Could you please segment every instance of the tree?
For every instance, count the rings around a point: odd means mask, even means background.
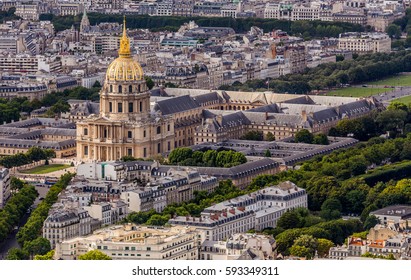
[[[290,253],[297,256],[301,257],[305,257],[307,259],[312,259],[314,256],[318,246],[318,241],[313,236],[305,234],[299,236],[294,242],[293,246],[290,249]]]
[[[155,84],[153,80],[149,77],[145,76],[144,79],[145,77],[146,84],[149,90],[151,90],[154,86]]]
[[[130,155],[126,155],[122,157],[121,156],[120,160],[126,162],[131,161],[135,161],[138,160],[134,157]]]
[[[387,27],[386,32],[391,38],[391,39],[396,38],[394,39],[399,39],[401,36],[401,29],[398,25],[394,24],[391,24]]]
[[[305,246],[296,245],[292,245],[292,246],[290,249],[290,254],[294,256],[305,258],[308,260],[313,258],[313,254],[311,252],[310,248],[304,247]]]
[[[302,222],[303,222],[300,216],[297,211],[287,211],[280,217],[277,223],[277,226],[282,228],[285,229],[299,228],[302,227]]]
[[[313,144],[324,145],[328,145],[329,143],[328,137],[324,134],[322,133],[315,135],[313,139]]]
[[[24,245],[23,249],[29,254],[31,258],[35,255],[41,255],[45,254],[51,250],[51,246],[49,240],[45,238],[41,237],[39,237],[31,241],[25,242]]]
[[[328,221],[331,220],[337,219],[341,217],[342,206],[339,200],[335,198],[327,198],[329,199],[325,200],[321,207],[321,209],[320,216],[326,220]]]
[[[27,253],[20,249],[16,248],[11,248],[7,253],[6,260],[24,260],[28,259]]]
[[[249,131],[241,137],[239,138],[243,140],[262,141],[263,139],[263,132],[259,131]]]
[[[334,243],[328,239],[320,238],[319,237],[318,242],[317,252],[319,256],[323,258],[327,256],[331,247],[334,247]]]
[[[407,112],[406,112],[402,110],[387,110],[378,114],[377,118],[376,119],[376,123],[380,126],[383,131],[394,131],[398,129],[402,129],[404,127],[404,123],[407,117]]]
[[[92,87],[95,88],[101,88],[101,83],[99,81],[95,81],[95,82]]]
[[[269,149],[267,149],[264,154],[265,157],[269,157],[270,158],[271,157],[271,153]]]
[[[49,116],[53,116],[57,115],[60,119],[61,115],[61,113],[65,113],[70,111],[70,105],[65,101],[59,100],[58,102],[51,106],[49,110],[45,113]]]
[[[80,255],[78,259],[81,260],[112,260],[112,258],[110,257],[98,250],[92,250],[82,255]]]
[[[166,215],[154,214],[154,215],[150,217],[148,221],[145,223],[148,225],[160,226],[164,226],[168,221],[171,217],[170,215]]]
[[[177,148],[170,152],[168,159],[171,164],[176,164],[181,162],[192,157],[193,152],[190,148],[186,148],[185,147],[181,148]]]
[[[11,190],[16,191],[21,189],[25,186],[25,182],[15,177],[12,177],[11,179],[10,186]]]
[[[56,251],[52,250],[43,255],[36,255],[34,256],[34,260],[53,260],[53,259],[55,252]]]
[[[307,129],[303,129],[299,131],[295,134],[295,135],[294,139],[296,143],[301,143],[299,142],[311,144],[312,143],[314,138],[312,133],[310,133]]]
[[[367,217],[364,223],[364,229],[367,230],[371,229],[372,228],[376,225],[380,223],[380,221],[375,215],[371,215]]]
[[[271,141],[269,142],[274,141],[275,141],[275,137],[273,133],[269,132],[266,134],[266,141]]]

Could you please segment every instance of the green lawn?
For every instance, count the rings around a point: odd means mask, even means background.
[[[411,86],[411,75],[407,75],[403,74],[404,75],[400,75],[391,77],[381,80],[373,82],[367,83],[369,85],[381,85],[386,86],[384,85],[391,86]]]
[[[46,165],[34,167],[34,168],[22,171],[21,172],[21,173],[32,174],[43,174],[52,172],[64,169],[70,167],[70,165],[60,164],[53,164],[49,165]]]
[[[382,88],[362,87],[347,87],[349,88],[345,88],[332,91],[327,93],[326,95],[331,96],[354,97],[365,97],[382,93],[394,90],[391,88]]]
[[[396,101],[401,102],[405,104],[411,103],[411,96],[404,96],[406,97],[402,97],[391,101]]]

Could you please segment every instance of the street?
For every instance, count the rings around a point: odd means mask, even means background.
[[[0,260],[2,260],[6,258],[7,253],[9,249],[16,247],[16,248],[20,248],[19,244],[18,243],[16,237],[17,232],[14,232],[10,233],[6,240],[0,244]],[[40,198],[45,197],[49,189],[50,188],[44,187],[39,187],[35,186],[36,190],[39,192],[39,196],[38,196],[33,204],[33,208],[36,208],[39,203],[41,202]],[[20,222],[19,224],[19,228],[24,225],[27,221],[30,215],[31,214],[25,214],[23,218]]]

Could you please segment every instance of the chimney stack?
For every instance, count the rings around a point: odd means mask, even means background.
[[[222,114],[219,114],[216,118],[217,121],[220,126],[222,126],[222,122],[223,118]]]
[[[307,120],[307,115],[306,110],[302,110],[301,114],[302,116],[303,121],[306,122]]]

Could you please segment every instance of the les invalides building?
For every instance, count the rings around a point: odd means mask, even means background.
[[[129,39],[126,33],[126,26],[124,20],[123,32],[120,42],[119,57],[112,62],[107,70],[104,84],[100,93],[100,110],[99,115],[91,115],[82,122],[77,123],[77,159],[83,161],[90,161],[94,160],[105,161],[117,160],[124,156],[128,155],[138,158],[146,158],[174,149],[174,126],[173,119],[150,111],[150,93],[147,87],[140,64],[132,58]]]

